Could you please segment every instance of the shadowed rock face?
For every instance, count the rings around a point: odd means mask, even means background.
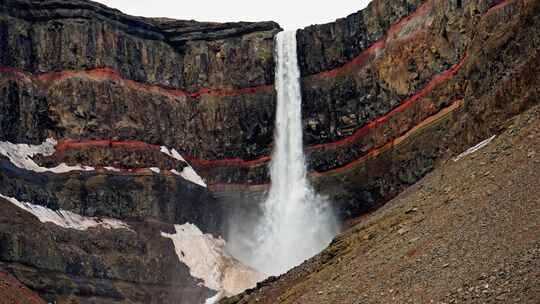
[[[374,1],[366,10],[333,24],[311,27],[298,33],[303,71],[304,121],[312,170],[318,172],[313,176],[319,189],[335,197],[346,217],[386,201],[421,178],[441,161],[496,133],[502,122],[539,101],[538,70],[540,37],[534,29],[539,26],[540,1],[410,1],[404,6],[391,1]],[[357,25],[367,27],[365,31],[350,31]],[[356,57],[341,66],[343,58]],[[382,21],[378,16],[387,16],[390,23]],[[334,46],[327,43],[334,40],[338,41]]]
[[[185,180],[171,173],[163,172],[156,174],[148,170],[136,173],[128,172],[110,172],[103,170],[84,172],[75,172],[62,174],[46,173],[38,173],[18,168],[5,159],[0,159],[0,188],[2,194],[35,204],[46,206],[53,209],[65,209],[86,216],[109,217],[121,219],[142,220],[146,218],[152,218],[169,224],[190,222],[195,224],[204,231],[219,235],[222,228],[222,206],[205,188]]]
[[[160,236],[161,231],[174,232],[173,226],[153,221],[129,223],[131,230],[94,228],[88,231],[80,231],[62,228],[49,223],[42,223],[35,217],[0,198],[0,206],[2,210],[2,220],[0,226],[0,267],[11,273],[21,282],[32,290],[37,291],[46,302],[71,303],[157,303],[199,303],[214,293],[198,285],[198,281],[190,277],[188,268],[178,260],[172,242]]]
[[[1,64],[35,73],[108,67],[119,71],[123,78],[195,92],[203,88],[231,87],[240,88],[271,84],[273,80],[272,34],[280,28],[274,22],[246,23],[203,23],[199,22],[135,17],[125,15],[118,11],[90,1],[34,1],[6,0],[1,3],[3,48],[1,58]]]

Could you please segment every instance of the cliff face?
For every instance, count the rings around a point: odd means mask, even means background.
[[[176,257],[172,242],[160,236],[160,232],[172,233],[174,224],[194,223],[205,232],[226,236],[224,218],[245,220],[244,216],[255,211],[269,183],[268,168],[272,147],[275,110],[273,38],[280,29],[276,23],[212,23],[133,17],[89,1],[66,1],[0,0],[0,195],[56,210],[67,210],[86,217],[112,217],[130,223],[130,232],[102,230],[82,233],[38,223],[2,200],[8,213],[1,216],[0,267],[49,300],[90,302],[95,298],[124,302],[167,303],[175,299],[185,303],[199,302],[214,293],[200,284]],[[364,10],[333,23],[308,27],[297,32],[299,58],[302,80],[304,136],[311,178],[318,191],[330,196],[342,218],[347,220],[388,201],[441,163],[474,144],[499,132],[502,122],[538,103],[540,76],[540,0],[411,0],[405,1],[375,0]],[[55,147],[44,148],[53,138]],[[51,256],[50,260],[40,261],[39,256]],[[120,258],[115,252],[123,252],[128,258]]]
[[[298,32],[297,36],[302,77],[304,133],[306,148],[312,179],[319,190],[331,196],[345,218],[357,215],[385,202],[429,172],[441,161],[496,133],[502,122],[538,102],[538,46],[538,1],[509,0],[505,1],[382,1],[374,1],[364,10],[329,24],[312,26]],[[252,176],[265,176],[267,158],[242,163],[236,179],[252,185],[245,187],[220,185],[215,188],[225,193],[229,189],[245,189],[245,193],[262,191],[264,179],[258,180]]]
[[[0,224],[0,269],[12,274],[27,287],[36,292],[47,302],[65,303],[201,303],[205,298],[209,298],[214,292],[202,286],[200,281],[190,276],[189,268],[178,260],[172,242],[160,236],[161,231],[171,232],[175,229],[171,226],[152,221],[130,223],[129,229],[115,229],[95,228],[85,231],[60,227],[50,223],[42,223],[32,215],[16,207],[8,201],[0,197],[0,206],[2,210],[2,220]],[[17,301],[25,301],[21,296]]]
[[[307,28],[298,34],[303,74],[304,120],[312,169],[317,172],[314,177],[322,191],[327,191],[325,185],[331,184],[330,193],[338,193],[337,201],[345,204],[344,209],[354,212],[386,201],[433,169],[439,162],[496,133],[504,121],[538,102],[540,90],[538,84],[539,40],[539,1],[402,1],[375,1],[365,10],[335,23]]]
[[[540,292],[536,277],[540,262],[540,236],[538,232],[540,203],[537,197],[540,186],[537,173],[540,167],[540,105],[537,105],[500,126],[505,130],[483,145],[439,166],[432,172],[377,210],[362,217],[355,225],[338,236],[323,252],[278,278],[267,281],[241,295],[219,302],[223,304],[273,304],[424,303],[536,303]]]
[[[276,23],[213,23],[132,17],[99,4],[87,1],[38,1],[0,0],[0,157],[0,194],[11,199],[55,210],[75,212],[85,218],[112,218],[129,222],[130,231],[101,229],[82,232],[37,221],[34,217],[18,210],[9,200],[2,199],[0,247],[0,267],[49,301],[61,302],[199,303],[215,294],[201,278],[194,277],[190,268],[180,261],[171,240],[161,236],[161,232],[173,233],[175,224],[193,223],[203,231],[220,237],[223,233],[223,207],[188,163],[197,164],[199,159],[250,158],[270,153],[274,118],[273,63],[273,35],[280,30]],[[52,139],[53,147],[43,148]]]
[[[193,157],[208,159],[235,157],[247,158],[268,152],[267,147],[272,138],[273,110],[273,36],[279,29],[276,23],[234,23],[224,24],[138,18],[125,15],[115,10],[88,1],[3,1],[0,10],[2,15],[0,37],[3,42],[0,51],[0,63],[3,67],[3,95],[12,102],[3,106],[13,114],[0,118],[2,136],[11,140],[41,142],[47,136],[69,139],[124,139],[142,138],[150,144],[158,143],[181,148],[183,152]],[[259,141],[264,141],[267,145],[252,146]],[[36,125],[24,125],[29,121],[34,121]]]

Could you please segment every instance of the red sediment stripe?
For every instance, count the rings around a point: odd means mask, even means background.
[[[433,2],[436,0],[427,0],[419,7],[412,13],[402,18],[391,26],[387,32],[386,37],[393,36],[397,34],[407,25],[416,18],[425,16],[429,14],[433,7]]]
[[[122,78],[118,71],[110,68],[97,68],[97,69],[78,71],[67,71],[53,72],[41,74],[35,77],[37,80],[45,84],[49,85],[65,81],[66,80],[74,78],[85,78],[98,81],[111,80],[121,83],[135,90],[167,96],[169,98],[175,98],[188,95],[184,91],[180,90],[163,88],[163,87],[141,83],[135,81]]]
[[[81,150],[99,147],[99,148],[122,149],[137,151],[151,151],[149,150],[160,151],[161,146],[149,144],[141,141],[124,141],[102,140],[59,140],[56,149],[56,153],[61,154],[69,150]],[[238,158],[215,160],[204,160],[187,156],[189,157],[183,157],[191,164],[198,167],[221,166],[251,167],[268,162],[270,158],[269,156],[262,157],[255,160],[248,161]]]
[[[123,78],[116,70],[109,68],[98,68],[90,70],[78,71],[65,71],[45,73],[35,76],[18,69],[9,67],[0,67],[0,73],[11,73],[18,77],[31,77],[47,85],[49,85],[74,78],[85,78],[98,81],[111,80],[121,83],[132,89],[149,93],[162,95],[172,99],[180,97],[189,97],[194,99],[198,99],[204,96],[231,97],[245,95],[255,94],[260,92],[271,93],[274,89],[272,85],[265,85],[238,89],[230,88],[203,88],[197,92],[191,93],[176,89],[166,88],[161,86],[142,83],[136,81]]]
[[[14,74],[18,76],[19,77],[24,77],[26,76],[25,73],[18,69],[12,67],[0,66],[0,73],[5,73]]]
[[[448,70],[438,75],[422,90],[404,102],[399,106],[387,114],[370,122],[358,130],[352,135],[344,139],[335,142],[311,146],[308,150],[328,148],[335,148],[339,146],[349,144],[368,134],[376,127],[381,124],[386,122],[395,115],[402,112],[430,93],[436,86],[453,77],[457,73],[464,63],[467,57],[466,55],[461,61]],[[409,22],[416,17],[426,14],[431,9],[431,1],[427,1],[418,9],[412,14],[402,19],[391,27],[386,37],[377,42],[360,55],[344,66],[339,68],[314,75],[315,76],[334,76],[344,72],[349,68],[355,65],[362,64],[374,53],[385,45],[385,40],[389,34],[395,34]],[[162,90],[166,92],[173,91],[172,96],[176,96],[187,95],[183,91],[166,89],[158,86],[143,84],[130,80],[122,79],[118,73],[111,69],[95,69],[95,70],[76,72],[59,72],[44,74],[38,76],[44,81],[58,81],[70,77],[84,76],[87,75],[91,77],[104,77],[132,83],[132,85],[157,91],[164,94]],[[270,160],[270,156],[265,156],[254,160],[246,161],[240,158],[236,158],[217,160],[208,160],[198,159],[191,157],[184,157],[190,162],[201,167],[218,166],[232,166],[249,167],[258,166],[264,164]],[[248,94],[260,91],[273,90],[273,86],[262,86],[235,90],[219,89],[203,89],[196,93],[191,94],[192,97],[197,98],[203,95],[232,96],[235,94]],[[502,8],[515,0],[499,0],[493,7],[488,10],[488,12]],[[0,72],[5,73],[15,73],[26,76],[26,74],[16,69],[8,67],[0,67]],[[101,145],[112,145],[112,141],[99,141],[97,142],[106,142]],[[78,142],[71,147],[84,146],[84,143]]]
[[[336,149],[354,143],[371,132],[376,128],[388,122],[390,119],[406,110],[424,98],[438,86],[456,75],[467,59],[467,54],[460,62],[444,72],[438,75],[420,91],[405,101],[399,106],[385,115],[374,120],[368,123],[363,127],[359,129],[352,135],[339,141],[310,146],[305,150],[312,151],[322,149]],[[160,149],[160,146],[151,145],[137,141],[126,141],[118,142],[107,140],[88,140],[84,141],[65,141],[59,142],[57,149],[59,152],[68,149],[81,149],[99,146],[106,147],[118,147],[141,150]],[[194,166],[199,168],[212,167],[221,167],[232,166],[248,168],[264,165],[270,160],[271,156],[266,156],[253,160],[246,161],[240,158],[234,158],[215,160],[208,160],[200,159],[188,156],[183,156],[187,161]]]
[[[442,73],[438,75],[419,92],[408,99],[399,106],[387,114],[372,121],[349,137],[345,139],[332,143],[310,146],[307,150],[312,150],[326,148],[335,148],[342,145],[349,144],[368,134],[376,127],[387,122],[391,118],[409,108],[420,100],[424,98],[438,86],[455,76],[463,66],[468,57],[466,53],[461,61]],[[381,147],[375,148],[360,158],[342,167],[320,173],[316,172],[312,173],[313,176],[330,174],[342,171],[355,166],[369,158],[374,157],[404,140],[410,133],[414,131],[449,111],[452,111],[463,104],[458,101],[434,115],[429,117],[421,123],[409,130],[402,136],[392,140]],[[313,75],[316,77],[321,76],[335,76],[345,72],[353,66],[362,64],[372,55],[378,50],[384,47],[385,43],[384,38],[373,45],[357,57],[343,67]],[[246,162],[240,159],[235,159],[212,161],[198,161],[205,166],[220,166],[234,164],[241,164],[248,167],[254,165],[261,165],[271,159],[267,156],[253,161]],[[431,8],[431,1],[428,1],[410,16],[406,17],[393,26],[392,26],[387,35],[392,35],[398,32],[409,22],[415,17],[427,14]],[[489,11],[502,8],[514,0],[501,0],[493,7]],[[210,185],[217,189],[223,189],[228,188],[228,184],[218,184]],[[264,186],[265,184],[259,185],[249,185],[248,187]],[[230,186],[240,188],[241,184]]]
[[[410,137],[411,135],[425,127],[430,125],[463,106],[463,100],[455,100],[451,105],[441,110],[437,113],[425,119],[414,127],[408,130],[403,134],[396,138],[392,139],[381,145],[372,149],[359,158],[341,167],[322,172],[313,172],[309,173],[309,176],[315,178],[322,177],[346,171],[352,169],[368,160],[376,157],[396,146],[397,146]],[[217,183],[209,185],[209,189],[213,191],[232,191],[236,190],[253,191],[263,191],[267,189],[269,185],[268,183],[262,184],[234,184]]]
[[[248,167],[254,167],[266,164],[270,160],[271,156],[265,156],[258,158],[254,160],[249,160],[247,161],[240,158],[234,158],[215,160],[206,160],[194,158],[187,156],[189,157],[184,157],[189,163],[196,167],[223,167],[227,166]]]
[[[331,70],[325,71],[306,77],[307,79],[314,78],[318,79],[323,78],[332,78],[350,72],[353,68],[364,65],[367,61],[370,58],[376,54],[376,52],[384,48],[385,44],[385,40],[380,40],[361,53],[361,54],[353,59],[342,66]]]
[[[307,78],[321,78],[334,77],[351,72],[355,67],[364,65],[368,59],[376,55],[377,52],[385,48],[387,39],[391,38],[399,33],[405,26],[416,18],[422,17],[428,14],[432,8],[432,4],[433,0],[429,0],[425,2],[411,14],[399,20],[390,27],[385,36],[374,43],[372,45],[350,61],[341,66],[331,70],[325,71],[306,77]]]
[[[3,303],[11,303],[18,304],[16,303],[37,304],[47,304],[38,294],[31,290],[19,281],[14,277],[6,272],[0,271],[0,294],[2,297]]]
[[[421,122],[398,137],[392,139],[383,145],[373,148],[361,157],[341,167],[323,172],[313,172],[309,175],[316,177],[329,175],[349,170],[371,158],[373,158],[394,147],[400,144],[414,133],[423,128],[430,125],[435,122],[444,117],[448,114],[462,107],[463,105],[463,100],[459,99],[451,103],[451,105],[428,117]]]
[[[334,69],[307,76],[306,79],[315,78],[319,79],[328,77],[330,78],[349,73],[356,67],[364,65],[368,60],[377,54],[377,52],[385,48],[387,40],[395,36],[408,24],[416,18],[420,18],[427,15],[433,7],[433,2],[436,0],[428,0],[422,4],[419,8],[409,15],[399,20],[390,27],[385,36],[377,41],[372,45],[350,61],[341,66]],[[488,14],[495,10],[499,9],[515,1],[516,0],[497,0],[494,6],[487,11]]]
[[[7,79],[15,79],[27,82],[32,80],[32,76],[16,68],[3,66],[0,66],[0,76],[8,76],[4,78]]]
[[[359,129],[352,135],[336,142],[314,145],[307,148],[308,151],[311,151],[321,149],[334,149],[346,145],[351,144],[370,133],[374,128],[385,123],[390,119],[409,108],[420,100],[424,98],[438,86],[455,76],[461,68],[467,59],[467,54],[461,61],[442,73],[436,76],[420,91],[406,100],[397,107],[388,113],[368,123],[363,127]]]

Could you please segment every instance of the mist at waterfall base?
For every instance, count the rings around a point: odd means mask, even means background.
[[[274,149],[270,166],[271,182],[270,189],[258,215],[254,218],[245,217],[240,221],[231,222],[228,235],[228,251],[244,263],[267,275],[279,275],[300,264],[305,260],[315,255],[325,248],[339,231],[339,226],[332,208],[327,199],[315,193],[307,177],[305,158],[303,148],[301,106],[300,72],[298,67],[296,47],[296,32],[282,32],[277,35],[275,53],[277,62],[276,75],[277,104]]]

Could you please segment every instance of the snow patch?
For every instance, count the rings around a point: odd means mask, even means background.
[[[120,169],[113,167],[107,166],[109,167],[104,167],[105,170],[115,172],[121,172],[121,169]]]
[[[494,138],[495,140],[496,135],[493,135],[493,136],[485,140],[470,148],[464,152],[457,156],[453,158],[454,161],[458,161],[468,155],[472,154],[488,145]]]
[[[96,169],[88,166],[69,166],[63,163],[53,168],[46,168],[40,166],[31,159],[37,155],[49,156],[54,154],[57,141],[49,137],[45,142],[40,145],[16,144],[0,141],[0,154],[5,156],[16,166],[23,169],[40,173],[46,172],[59,173],[65,173],[73,171],[92,171]]]
[[[225,296],[231,296],[239,293],[249,288],[253,288],[257,282],[265,278],[265,276],[235,259],[225,251],[225,242],[222,238],[217,239],[209,234],[203,234],[201,230],[193,224],[188,223],[183,225],[175,225],[176,234],[161,233],[163,237],[169,238],[173,241],[177,255],[180,261],[189,267],[191,276],[203,280],[205,287],[219,292],[214,296],[206,300],[205,304],[210,304],[215,303]]]
[[[187,180],[199,185],[203,187],[207,187],[207,185],[204,181],[189,164],[175,149],[170,149],[164,146],[161,146],[160,151],[168,156],[188,164],[188,166],[183,169],[181,173],[176,170],[170,170],[174,174],[180,176]]]
[[[17,167],[39,173],[47,172],[58,173],[65,173],[73,171],[94,171],[95,167],[78,165],[72,166],[63,163],[53,168],[47,168],[39,166],[32,158],[37,155],[50,156],[54,154],[57,141],[52,138],[48,138],[45,142],[39,145],[15,144],[8,142],[4,142],[0,141],[0,154],[5,156]],[[189,165],[180,172],[176,170],[171,170],[172,173],[182,177],[187,180],[204,187],[208,187],[205,182],[175,149],[170,150],[166,147],[162,146],[160,151],[170,157],[186,163]],[[113,172],[120,172],[123,170],[109,166],[103,169]],[[156,167],[148,169],[158,174],[162,171]]]
[[[187,166],[181,171],[183,172],[179,172],[175,169],[171,170],[172,173],[179,176],[183,177],[185,179],[190,181],[203,187],[207,187],[206,183],[204,181],[195,171],[191,166]]]
[[[5,196],[0,193],[0,197],[10,202],[20,208],[36,216],[42,223],[51,222],[60,227],[84,231],[90,228],[97,227],[108,229],[129,229],[128,225],[122,221],[114,219],[103,219],[91,217],[85,217],[69,211],[63,210],[53,210],[46,207],[25,202],[21,202],[14,198]]]
[[[206,300],[204,304],[216,304],[222,299],[226,297],[226,296],[223,291],[219,291],[217,294],[210,298],[206,299]]]
[[[165,154],[171,157],[181,161],[186,162],[184,158],[174,149],[171,150],[164,146],[161,146],[160,151]]]

